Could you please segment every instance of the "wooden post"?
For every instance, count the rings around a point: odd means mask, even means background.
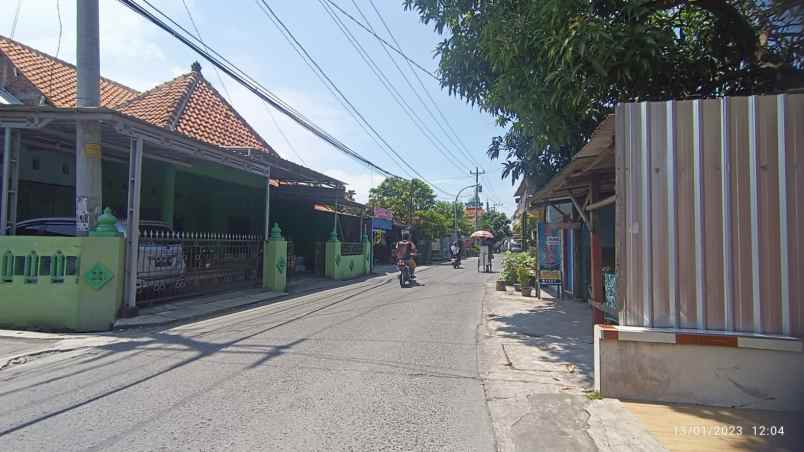
[[[593,311],[593,318],[594,324],[604,324],[604,312],[599,308],[604,303],[602,265],[602,248],[600,242],[598,223],[598,213],[592,211],[589,215],[590,221],[589,225],[591,253],[590,251],[591,269],[591,281],[592,287],[591,291]],[[596,180],[591,183],[590,192],[591,202],[593,203],[599,200],[599,184]]]

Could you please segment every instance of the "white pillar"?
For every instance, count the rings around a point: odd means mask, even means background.
[[[136,301],[136,290],[138,263],[139,239],[140,208],[143,142],[142,138],[131,139],[128,184],[128,200],[126,232],[126,257],[125,272],[126,276],[125,287],[123,317],[135,315],[137,310]]]

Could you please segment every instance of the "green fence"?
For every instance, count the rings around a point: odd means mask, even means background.
[[[361,249],[361,254],[351,254],[343,253],[342,247],[343,243],[336,240],[331,240],[325,243],[325,275],[330,278],[338,280],[344,280],[353,278],[370,273],[370,258],[371,244],[365,235],[360,243]]]
[[[122,300],[124,244],[121,237],[37,237],[8,236],[0,238],[0,327],[70,331],[99,331],[111,328]]]

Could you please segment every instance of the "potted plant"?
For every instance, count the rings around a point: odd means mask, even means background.
[[[530,268],[523,265],[518,270],[518,278],[520,287],[520,291],[523,296],[529,297],[531,294],[531,277]]]
[[[517,262],[513,254],[509,250],[505,255],[502,262],[502,269],[496,282],[496,291],[506,291],[506,286],[515,284],[517,278],[516,271]]]

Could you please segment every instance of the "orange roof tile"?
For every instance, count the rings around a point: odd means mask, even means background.
[[[164,128],[171,128],[177,108],[187,92],[189,85],[194,82],[191,74],[184,74],[170,81],[163,83],[116,107],[121,112]]]
[[[178,132],[201,141],[223,147],[261,149],[272,152],[267,144],[203,76],[199,68],[160,85],[115,108],[123,113]]]
[[[22,73],[46,98],[53,106],[61,108],[71,108],[77,106],[75,101],[77,86],[76,70],[75,66],[0,35],[0,52],[4,53],[9,59]],[[138,95],[138,91],[121,84],[101,77],[101,106],[111,108]]]
[[[276,154],[270,147],[203,76],[200,71],[200,66],[195,63],[192,71],[142,93],[106,78],[101,78],[101,106],[115,109],[122,113],[216,146],[241,148],[260,149]],[[75,66],[7,38],[0,36],[0,53],[4,53],[17,68],[47,99],[54,107],[65,108],[76,107],[76,70]]]

